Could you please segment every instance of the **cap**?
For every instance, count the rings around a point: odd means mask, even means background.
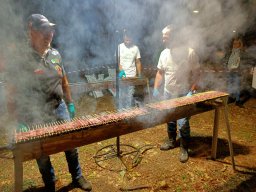
[[[29,16],[28,20],[29,26],[30,24],[32,28],[36,30],[43,30],[47,29],[52,28],[56,25],[55,24],[50,22],[49,21],[46,17],[40,14],[33,14]]]

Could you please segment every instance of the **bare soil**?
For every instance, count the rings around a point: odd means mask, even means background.
[[[163,151],[159,150],[159,146],[166,138],[166,125],[161,125],[126,135],[120,137],[121,146],[122,164],[119,158],[111,158],[108,154],[106,160],[102,161],[97,164],[95,161],[95,154],[106,153],[108,148],[103,148],[109,145],[115,145],[116,140],[115,138],[95,143],[85,146],[79,148],[79,157],[84,176],[92,183],[94,192],[115,192],[133,190],[139,192],[159,192],[163,191],[170,192],[225,192],[229,191],[236,192],[252,192],[256,190],[256,99],[252,98],[241,108],[233,104],[229,104],[229,117],[237,172],[233,171],[230,158],[225,124],[224,119],[224,115],[221,111],[221,116],[219,134],[217,156],[217,161],[210,160],[212,135],[213,119],[214,115],[213,111],[200,114],[191,117],[191,131],[192,139],[191,148],[193,152],[190,157],[188,163],[179,163],[179,148],[167,151]],[[86,95],[79,100],[76,104],[79,115],[87,113],[96,113],[107,110],[112,110],[114,105],[113,97],[106,93],[103,98],[95,99]],[[57,184],[57,191],[68,191],[77,192],[82,190],[74,188],[70,185],[71,179],[67,166],[64,153],[59,153],[51,156],[51,160],[58,178]],[[23,189],[27,192],[38,192],[44,191],[42,179],[37,167],[35,160],[24,163],[24,182]],[[12,191],[14,182],[13,175],[13,159],[0,158],[0,191],[7,192]],[[132,150],[136,152],[128,155],[124,153]],[[11,157],[12,155],[6,152],[5,157]],[[6,121],[2,120],[2,130]],[[1,139],[0,143],[4,143],[5,139]]]

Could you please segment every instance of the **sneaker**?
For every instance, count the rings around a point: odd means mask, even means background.
[[[92,189],[91,183],[88,181],[87,181],[82,175],[79,179],[75,180],[72,182],[74,186],[84,190],[85,191],[91,191]]]

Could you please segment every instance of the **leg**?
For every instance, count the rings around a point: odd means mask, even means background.
[[[123,86],[120,86],[119,91],[119,109],[124,108],[128,108],[126,107],[130,104],[129,103],[130,98],[128,94],[128,91],[127,87]]]
[[[43,156],[38,159],[37,158],[37,162],[39,169],[39,170],[42,176],[43,181],[48,192],[49,191],[55,191],[55,182],[56,178],[55,177],[54,170],[51,163],[50,158],[49,156]]]
[[[236,87],[234,85],[234,74],[231,72],[229,72],[227,79],[227,91],[230,95],[230,101],[233,102],[235,98],[233,97],[235,97],[235,93]]]
[[[168,122],[167,125],[167,129],[168,137],[167,141],[163,143],[160,147],[160,150],[167,150],[175,148],[177,132],[177,122],[175,121],[171,121],[173,122]],[[172,97],[172,95],[170,93],[164,92],[164,99],[171,99]]]
[[[71,173],[72,177],[72,182],[75,186],[80,188],[86,191],[90,191],[92,190],[92,186],[91,186],[90,182],[87,181],[82,175],[82,173],[78,158],[78,150],[76,149],[71,149],[73,150],[65,151],[66,159],[68,164],[69,172]]]
[[[235,94],[236,102],[239,103],[240,101],[240,92],[241,82],[241,78],[239,74],[236,74],[234,77],[234,86],[236,89]]]
[[[175,148],[176,140],[177,132],[176,134],[177,129],[176,131],[177,127],[176,129],[177,125],[176,127],[176,121],[172,121],[174,122],[169,122],[167,123],[167,127],[168,139],[160,146],[160,150],[167,150]]]
[[[189,118],[183,118],[178,120],[178,125],[180,140],[180,162],[184,163],[187,162],[188,158],[189,158],[188,153],[188,148],[190,140],[190,131]]]
[[[72,176],[72,180],[75,180],[81,177],[82,175],[82,173],[78,158],[78,150],[76,149],[71,149],[73,150],[65,151],[66,159],[68,164],[69,172],[70,172]]]
[[[133,86],[128,86],[128,93],[126,99],[127,97],[128,102],[126,107],[130,108],[131,107],[135,106],[135,97],[134,99],[135,87]]]

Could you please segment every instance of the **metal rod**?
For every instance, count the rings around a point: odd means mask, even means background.
[[[115,44],[117,48],[116,51],[116,108],[118,109],[120,108],[119,93],[119,87],[120,89],[119,85],[120,81],[119,83],[119,77],[118,75],[119,71],[120,55],[119,39],[119,35],[117,32],[116,42]],[[120,139],[119,135],[116,139],[117,156],[118,157],[120,157]]]

